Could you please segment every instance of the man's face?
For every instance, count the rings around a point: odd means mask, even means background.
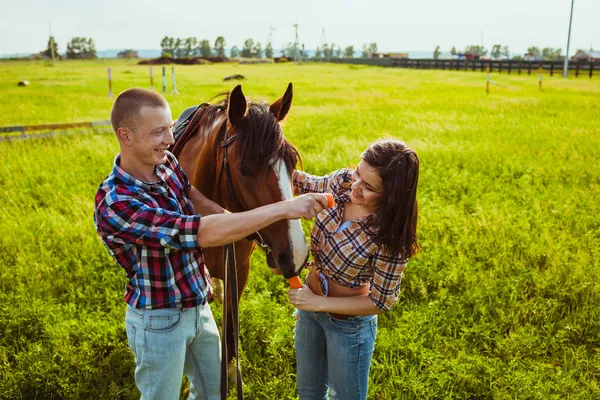
[[[173,124],[170,107],[151,107],[143,106],[140,111],[135,121],[135,126],[133,130],[133,139],[131,145],[132,152],[139,162],[153,167],[167,162],[166,151],[169,146],[174,143],[172,128]]]

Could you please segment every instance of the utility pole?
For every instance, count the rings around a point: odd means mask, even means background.
[[[271,24],[269,27],[269,32],[268,43],[271,43],[272,45],[272,32],[276,30],[275,29]]]
[[[571,34],[572,20],[574,4],[574,0],[572,0],[570,18],[568,34],[568,37],[567,46],[565,58],[563,70],[563,78],[567,79],[568,70],[569,56],[570,38]]]
[[[321,42],[321,46],[323,53],[324,58],[326,58],[327,60],[325,49],[327,48],[325,47],[327,42],[326,39],[325,28],[323,25],[322,29]]]
[[[298,62],[299,58],[299,46],[298,27],[298,23],[294,24],[293,23],[293,27],[295,28],[295,33],[294,56],[295,61]]]

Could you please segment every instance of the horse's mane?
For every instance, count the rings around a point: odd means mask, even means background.
[[[287,170],[291,173],[296,167],[301,158],[296,148],[285,138],[281,127],[272,112],[267,102],[248,101],[247,113],[240,126],[237,127],[238,133],[236,140],[240,150],[240,167],[243,175],[253,175],[253,171],[273,165],[280,160],[284,160]],[[217,118],[227,112],[228,102],[228,93],[221,93],[212,99],[223,97],[220,101],[214,104],[203,103],[201,112],[206,113],[201,118],[198,131],[210,129]],[[220,129],[218,141],[221,141],[226,129]]]

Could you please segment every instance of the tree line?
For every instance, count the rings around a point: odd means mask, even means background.
[[[527,50],[527,55],[532,58],[551,61],[564,60],[565,57],[562,53],[562,49],[548,47],[541,49],[535,46],[530,46]],[[481,45],[467,45],[464,50],[457,50],[455,46],[451,48],[450,52],[453,56],[461,54],[472,54],[481,57],[486,57],[488,53],[488,49]],[[498,59],[511,59],[509,47],[505,45],[495,44],[489,53],[491,58]],[[434,59],[438,59],[441,54],[440,46],[437,46],[433,53]],[[514,60],[519,60],[524,58],[524,56],[516,55],[511,58]]]
[[[176,58],[209,57],[225,57],[226,42],[223,36],[217,37],[213,43],[207,39],[198,39],[193,37],[183,38],[177,38],[165,36],[160,43],[162,56]],[[240,57],[247,58],[271,58],[275,55],[271,41],[267,42],[263,50],[262,43],[251,38],[247,38],[244,42],[241,48],[236,45],[231,47],[229,57],[234,58]],[[349,46],[344,49],[332,43],[326,43],[316,48],[314,58],[323,59],[328,59],[345,57],[346,58],[353,58],[355,52],[353,46]],[[281,56],[292,58],[308,58],[307,53],[303,44],[289,42],[281,48]],[[377,43],[363,44],[361,56],[365,58],[371,53],[377,53]]]
[[[82,37],[74,37],[67,43],[67,47],[65,55],[66,59],[96,59],[96,50],[94,41],[92,38]],[[53,57],[60,59],[61,57],[58,52],[58,45],[53,36],[50,36],[45,50],[40,53],[40,54],[49,58]]]

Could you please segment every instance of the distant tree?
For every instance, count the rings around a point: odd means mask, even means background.
[[[501,55],[501,51],[502,47],[500,44],[496,44],[492,46],[491,56],[492,58],[499,59]]]
[[[162,49],[161,54],[162,56],[166,56],[166,53],[168,53],[172,56],[174,54],[175,50],[175,40],[173,37],[169,37],[165,36],[160,42],[161,48]]]
[[[183,55],[183,57],[190,57],[194,56],[196,51],[197,45],[198,42],[196,38],[192,37],[189,37],[184,40]]]
[[[555,60],[553,61],[560,60],[564,60],[564,56],[562,56],[562,49],[558,48],[544,48],[542,51],[542,58],[545,60]]]
[[[369,49],[367,45],[368,44],[363,44],[361,55],[362,58],[368,58],[369,54]]]
[[[377,53],[378,51],[378,47],[376,43],[377,42],[372,42],[371,44],[370,42],[368,49],[370,53]]]
[[[541,52],[539,48],[534,46],[530,46],[532,47],[528,47],[527,52],[528,53],[532,55],[533,57],[537,58],[541,57]]]
[[[318,46],[316,49],[314,58],[320,59],[321,57],[322,59],[322,52],[320,47]]]
[[[510,54],[509,47],[507,46],[503,46],[501,52],[502,57],[506,58],[504,59],[508,59],[510,58]]]
[[[433,53],[433,58],[436,60],[438,60],[441,53],[439,44],[435,49]]]
[[[345,48],[344,53],[344,57],[347,58],[353,58],[354,54],[354,50],[353,46],[349,46]]]
[[[221,57],[225,57],[225,48],[226,44],[225,40],[223,36],[218,36],[215,41],[214,46],[214,51],[216,56]]]
[[[247,58],[251,58],[252,56],[252,51],[254,47],[254,40],[250,38],[244,42],[244,45],[241,51],[241,57]]]
[[[335,49],[335,45],[333,43],[329,44],[325,43],[324,45],[323,43],[323,50],[322,48],[324,58],[328,60],[332,59],[334,56]]]
[[[456,55],[457,53],[457,51],[454,45],[451,49],[450,53],[452,54],[450,55]]]
[[[300,50],[296,44],[296,43],[289,42],[284,48],[282,51],[282,55],[293,59],[296,60],[296,59],[300,53]]]
[[[480,45],[469,45],[464,49],[465,54],[474,54],[480,56],[486,56],[488,51],[487,49]]]
[[[209,40],[205,39],[204,39],[199,42],[199,52],[201,57],[208,57],[212,56],[212,52],[211,47]]]
[[[335,58],[341,58],[341,57],[343,53],[343,52],[340,46],[338,46],[337,50],[335,52]]]
[[[261,43],[257,41],[254,44],[252,47],[252,53],[251,51],[252,58],[259,58],[259,59],[263,57],[263,52]]]
[[[237,46],[233,46],[230,51],[230,57],[232,58],[236,58],[238,57],[240,52],[238,47]]]
[[[95,44],[92,38],[78,37],[74,37],[67,45],[67,49],[66,54],[67,58],[72,59],[96,59],[96,53]]]
[[[265,51],[265,57],[269,59],[272,58],[273,58],[273,48],[271,42],[269,42],[266,44]]]
[[[185,54],[185,50],[183,46],[185,41],[180,38],[176,38],[174,43],[173,54],[175,58],[183,58]]]
[[[48,40],[47,47],[45,51],[43,51],[43,53],[46,57],[51,58],[52,58],[52,47],[54,50],[54,56],[56,57],[60,56],[58,54],[58,46],[53,36],[49,36],[51,37]]]

